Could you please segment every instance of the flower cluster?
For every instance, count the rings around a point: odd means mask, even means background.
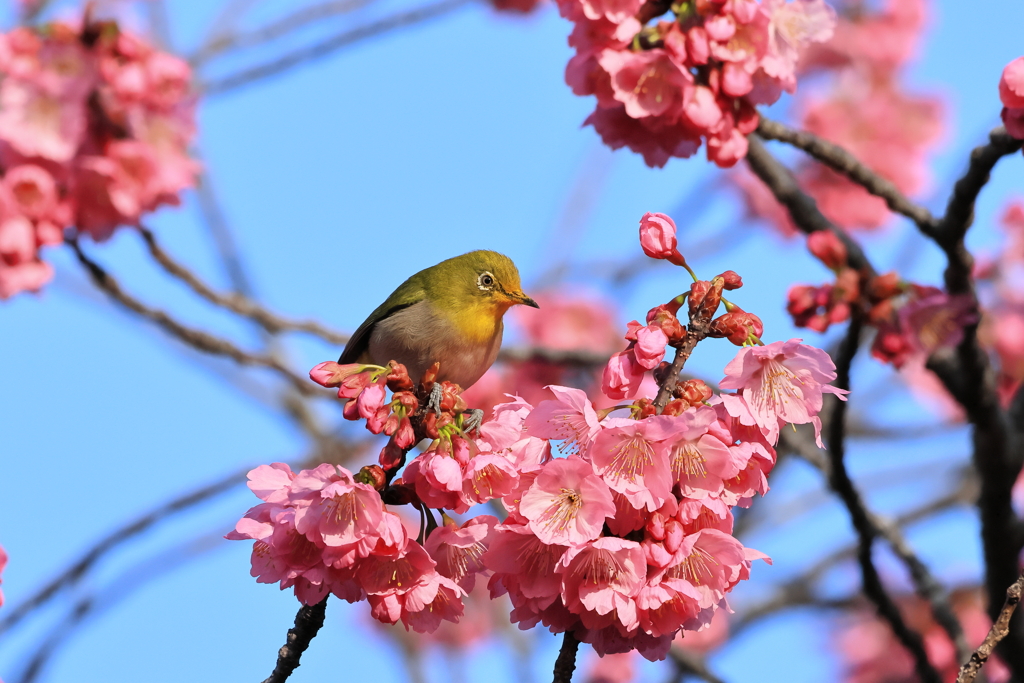
[[[690,157],[706,140],[708,159],[725,168],[747,155],[746,135],[757,129],[758,116],[754,106],[775,102],[783,91],[795,91],[797,59],[806,44],[828,40],[833,33],[834,13],[823,0],[684,0],[673,4],[664,0],[558,0],[560,13],[575,24],[568,43],[577,50],[566,69],[566,80],[576,95],[596,95],[598,105],[587,121],[613,150],[625,146],[642,155],[648,165],[661,167],[672,157]]]
[[[910,93],[901,83],[901,76],[925,27],[926,12],[923,0],[888,0],[877,7],[859,3],[848,5],[850,11],[839,17],[832,40],[810,46],[800,63],[801,75],[826,74],[830,86],[797,101],[798,127],[843,147],[907,195],[922,191],[928,182],[927,154],[941,138],[943,113],[940,97]],[[815,161],[806,161],[797,166],[796,174],[802,188],[813,197],[824,214],[844,229],[876,229],[887,223],[892,215],[883,200],[840,174]],[[796,232],[789,218],[763,185],[745,172],[736,176],[752,214],[765,218],[788,235]]]
[[[738,392],[715,397],[704,383],[694,380],[677,385],[660,413],[650,397],[637,397],[630,406],[630,417],[601,416],[583,391],[551,385],[551,397],[532,408],[516,402],[524,415],[520,435],[534,452],[563,454],[521,466],[519,486],[501,499],[510,516],[497,528],[483,563],[494,572],[489,584],[493,595],[508,594],[513,604],[512,620],[527,629],[541,622],[554,632],[570,631],[601,654],[636,650],[650,659],[663,658],[679,630],[697,631],[707,626],[731,589],[749,575],[752,560],[767,557],[742,545],[732,534],[732,508],[766,492],[781,424],[812,423],[819,432],[823,393],[845,394],[826,384],[835,378],[834,366],[824,352],[793,341],[746,347],[728,365],[720,387]],[[684,330],[671,307],[653,308],[647,327],[629,323],[629,349],[613,357],[606,369],[605,392],[614,397],[625,392],[621,379],[641,387],[644,375],[658,368],[668,346],[681,350],[690,336],[710,327],[727,281],[732,289],[742,284],[732,272],[708,282],[697,281],[688,293],[690,326]],[[648,213],[641,222],[641,242],[649,255],[686,264],[675,249],[675,227],[667,216]],[[741,344],[760,340],[750,327],[756,318],[734,308],[733,313],[746,315]]]
[[[705,629],[734,586],[749,576],[753,560],[769,558],[742,545],[732,534],[734,506],[748,506],[754,495],[766,493],[781,425],[811,423],[819,432],[823,393],[845,394],[827,384],[836,376],[829,356],[796,340],[762,345],[760,320],[721,297],[743,282],[730,270],[708,281],[696,280],[690,290],[650,312],[646,326],[631,321],[626,336],[629,347],[609,360],[602,388],[610,399],[632,393],[632,403],[598,410],[581,389],[550,384],[536,406],[510,395],[474,433],[464,428],[465,401],[458,386],[434,382],[433,370],[415,387],[401,365],[318,364],[309,375],[320,384],[337,389],[347,418],[366,420],[369,431],[390,435],[378,465],[365,466],[357,475],[330,463],[296,473],[280,463],[252,470],[249,486],[263,502],[250,510],[227,538],[253,540],[252,573],[260,581],[291,589],[307,605],[333,594],[350,602],[366,599],[376,620],[431,633],[444,621],[458,622],[477,576],[487,577],[491,597],[509,595],[512,621],[527,629],[541,622],[555,632],[570,631],[601,654],[636,650],[650,659],[662,658],[679,632]],[[743,348],[726,367],[718,397],[700,380],[679,381],[662,360],[668,347],[685,356],[705,337],[727,338]],[[639,227],[644,252],[691,270],[677,248],[675,223],[664,214],[646,214]],[[502,522],[489,515],[474,517],[460,527],[442,513],[443,526],[435,525],[432,509],[461,513],[498,498],[509,514]],[[388,506],[414,504],[425,520],[416,539]],[[429,438],[426,449],[406,465],[410,448]],[[684,326],[675,315],[686,303],[689,322]],[[628,417],[610,416],[618,409],[628,409]]]
[[[1024,57],[1019,57],[1008,64],[1003,70],[999,84],[999,94],[1003,107],[1001,115],[1005,128],[1010,135],[1020,139],[1024,139]]]
[[[40,289],[52,276],[52,268],[40,259],[39,248],[60,243],[64,228],[72,226],[98,240],[107,239],[118,226],[136,224],[144,214],[166,204],[179,204],[179,192],[194,185],[199,166],[186,153],[194,132],[194,99],[190,93],[191,70],[185,61],[161,51],[111,23],[85,23],[79,27],[56,22],[39,29],[20,27],[0,36],[0,160],[0,298]]]
[[[401,518],[387,510],[366,469],[354,476],[343,467],[327,464],[295,473],[284,463],[260,466],[249,473],[249,488],[264,502],[249,510],[226,539],[254,541],[251,573],[261,583],[280,583],[282,589],[291,587],[303,604],[316,604],[331,594],[350,602],[368,600],[374,618],[392,624],[399,622],[419,632],[433,632],[442,620],[457,621],[463,612],[462,597],[473,587],[476,573],[484,569],[479,560],[497,520],[487,516],[476,517],[459,528],[454,523],[435,529],[424,545],[410,536]]]

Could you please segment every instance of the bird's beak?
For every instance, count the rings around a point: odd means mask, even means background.
[[[540,308],[536,301],[526,295],[522,292],[517,292],[509,296],[518,303],[539,309]]]

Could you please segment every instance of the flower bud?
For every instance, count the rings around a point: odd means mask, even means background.
[[[899,295],[904,290],[897,272],[892,272],[877,276],[868,281],[866,288],[866,293],[869,299],[873,302],[878,302]]]
[[[807,245],[811,253],[830,269],[836,271],[847,265],[848,254],[846,247],[837,235],[830,230],[818,230],[807,237]]]
[[[741,275],[740,277],[735,271],[727,270],[719,275],[724,281],[724,290],[735,290],[743,286]]]
[[[369,485],[379,491],[382,490],[386,482],[386,476],[384,471],[379,465],[367,465],[360,469],[352,478],[357,482]]]
[[[648,212],[640,220],[640,240],[642,248],[645,254],[652,258],[668,260],[676,265],[684,265],[685,261],[677,249],[676,226],[672,219],[665,214]]]
[[[680,398],[675,398],[667,403],[662,411],[662,415],[675,416],[681,415],[687,409],[690,407],[688,402]]]
[[[649,537],[657,541],[661,541],[665,539],[665,517],[659,512],[654,512],[649,517],[645,527],[646,532]]]
[[[691,405],[696,405],[701,404],[707,401],[712,397],[713,393],[711,389],[703,380],[697,379],[690,379],[678,384],[676,390],[680,398],[686,401]]]
[[[837,273],[835,286],[834,290],[830,298],[835,301],[843,301],[849,303],[856,302],[860,297],[860,274],[855,270],[851,268],[844,268]]]
[[[388,471],[396,469],[401,466],[404,455],[403,449],[399,447],[394,439],[390,439],[381,452],[379,456],[379,462],[381,467]]]
[[[759,338],[763,332],[763,323],[756,315],[741,310],[737,310],[732,312],[726,313],[712,321],[710,328],[709,336],[727,338],[735,345],[742,346],[753,336]]]
[[[691,286],[690,305],[690,320],[706,322],[710,320],[720,305],[722,293],[724,286],[724,279],[720,276],[716,276],[712,281],[705,283],[701,281],[696,282]]]
[[[386,379],[388,388],[393,392],[401,392],[413,390],[414,385],[412,380],[409,376],[405,366],[394,361],[389,361],[389,367],[390,371]]]
[[[340,385],[344,379],[352,375],[360,372],[363,366],[359,364],[351,364],[341,365],[335,362],[322,362],[313,367],[309,372],[310,378],[315,382],[325,387],[335,387]]]
[[[436,380],[440,365],[439,361],[435,363],[425,371],[421,380],[421,386],[424,391],[429,391],[432,387]]]
[[[664,543],[665,549],[670,553],[675,553],[681,545],[685,534],[682,524],[674,519],[670,519],[665,524],[664,534],[665,532]]]
[[[438,416],[434,411],[428,411],[424,414],[422,424],[424,433],[427,438],[435,439],[439,438],[439,433],[437,428]]]

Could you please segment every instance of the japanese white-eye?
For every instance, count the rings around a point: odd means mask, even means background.
[[[339,358],[339,363],[370,363],[384,366],[391,359],[405,365],[411,378],[416,381],[436,362],[440,363],[437,379],[453,382],[465,389],[475,383],[496,360],[502,339],[504,313],[517,303],[539,308],[535,301],[522,292],[518,269],[508,257],[492,251],[481,250],[448,259],[414,274],[399,286],[356,330]]]

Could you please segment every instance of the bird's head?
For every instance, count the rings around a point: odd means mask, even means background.
[[[445,308],[479,312],[490,311],[499,318],[511,307],[518,304],[539,308],[538,304],[522,291],[519,273],[511,259],[497,252],[480,250],[452,258],[442,262],[430,270],[427,288],[435,302],[442,304]]]

